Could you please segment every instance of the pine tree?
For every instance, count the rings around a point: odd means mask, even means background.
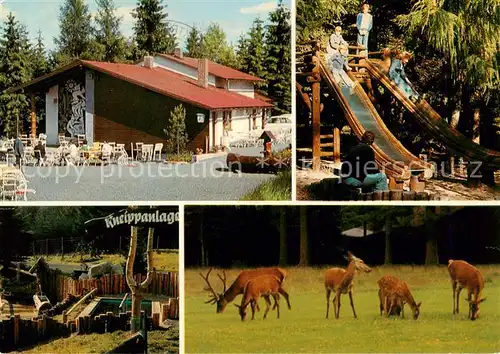
[[[32,63],[33,77],[37,78],[46,74],[49,72],[49,68],[45,46],[43,42],[44,38],[43,38],[41,30],[39,30],[37,35],[36,44],[33,46],[31,62]]]
[[[245,67],[242,68],[243,71],[255,76],[262,78],[266,76],[265,69],[265,62],[266,54],[264,46],[264,32],[263,21],[256,17],[249,32],[249,37],[247,43],[247,54],[248,54]],[[261,82],[256,85],[257,90],[266,91],[266,86],[265,82]]]
[[[233,47],[227,43],[226,36],[225,32],[222,29],[217,23],[211,23],[208,27],[203,37],[203,58],[207,58],[217,63],[235,68],[238,67],[238,64],[235,52]]]
[[[188,37],[186,41],[186,55],[193,58],[202,58],[202,43],[203,37],[202,39],[202,34],[195,26],[193,27],[192,27],[188,35]]]
[[[14,15],[10,13],[7,18],[0,41],[0,134],[12,137],[18,133],[18,128],[22,128],[23,119],[29,119],[28,102],[26,95],[22,91],[12,92],[7,92],[6,89],[17,87],[30,81],[31,79],[31,66],[29,60],[29,54],[30,48],[28,40],[28,35],[25,27],[19,24]]]
[[[238,40],[238,42],[236,52],[238,63],[238,69],[244,71],[248,66],[249,59],[248,46],[248,39],[246,34],[241,34]]]
[[[113,0],[96,0],[98,11],[95,17],[95,20],[97,24],[96,33],[96,40],[103,48],[102,60],[109,62],[123,62],[125,59],[125,47],[126,45],[124,36],[120,33],[120,25],[123,19],[116,16],[116,8]]]
[[[137,20],[134,26],[135,39],[139,49],[143,54],[148,53],[151,55],[155,53],[173,53],[177,44],[175,34],[173,30],[166,21],[168,15],[165,11],[166,7],[161,0],[139,0],[137,7],[132,13],[133,18]]]
[[[275,110],[279,113],[287,113],[291,112],[291,37],[290,10],[283,5],[283,1],[280,0],[277,9],[269,14],[269,24],[267,25],[266,44],[266,50],[267,54],[265,63],[267,72],[268,96],[272,98],[275,103]]]
[[[185,109],[182,104],[177,105],[171,113],[167,128],[163,130],[167,137],[167,151],[171,152],[175,152],[179,154],[185,150],[188,139],[185,122],[186,118],[186,113]]]
[[[66,0],[60,8],[59,21],[60,32],[59,37],[54,40],[58,48],[57,56],[59,64],[63,64],[68,61],[78,58],[85,59],[94,59],[96,54],[92,44],[94,30],[92,26],[92,16],[89,11],[88,7],[83,0]]]

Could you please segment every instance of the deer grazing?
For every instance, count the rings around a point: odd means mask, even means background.
[[[412,311],[414,320],[419,318],[421,302],[416,303],[406,282],[394,276],[384,276],[378,281],[379,289],[380,310],[381,316],[384,311],[388,316],[395,313],[398,314],[400,313],[404,319],[404,306],[407,302]]]
[[[244,293],[245,287],[250,280],[259,276],[266,275],[274,276],[282,283],[286,277],[286,270],[275,267],[273,268],[261,268],[242,271],[229,288],[226,287],[226,275],[224,271],[222,277],[219,273],[217,275],[223,284],[223,293],[216,293],[209,281],[209,276],[212,270],[212,268],[207,272],[206,276],[200,273],[200,276],[204,279],[208,286],[205,290],[210,291],[212,296],[210,300],[206,301],[206,303],[215,304],[217,305],[216,313],[221,313],[225,310],[226,306],[231,302],[239,295]],[[290,305],[288,297],[285,298],[290,308]],[[274,308],[276,308],[276,299]]]
[[[351,252],[348,252],[349,265],[345,270],[341,268],[332,268],[328,269],[325,275],[325,285],[327,306],[326,313],[326,317],[328,319],[330,303],[329,303],[331,292],[336,292],[332,302],[334,306],[335,317],[338,319],[340,310],[340,298],[341,294],[349,293],[350,302],[353,312],[355,318],[357,318],[353,302],[352,291],[354,277],[357,271],[363,271],[367,273],[371,272],[371,268],[366,265],[363,260],[354,256]]]
[[[279,320],[279,294],[283,295],[287,301],[288,308],[291,309],[288,293],[282,288],[282,283],[278,277],[270,275],[262,275],[252,279],[246,284],[241,303],[241,305],[234,305],[239,309],[239,313],[242,321],[244,321],[246,316],[246,309],[249,304],[251,305],[252,313],[252,320],[254,320],[255,312],[255,308],[259,309],[258,303],[259,297],[264,297],[267,306],[263,318],[266,319],[268,313],[271,305],[270,296],[273,296],[275,303],[274,307],[277,309],[277,317]]]
[[[462,289],[466,288],[468,292],[468,296],[466,300],[469,302],[469,311],[468,318],[475,321],[479,316],[479,304],[485,301],[486,297],[481,299],[481,294],[484,287],[484,280],[482,275],[477,268],[462,260],[453,260],[449,259],[447,268],[451,279],[453,294],[453,314],[459,314],[459,296]]]

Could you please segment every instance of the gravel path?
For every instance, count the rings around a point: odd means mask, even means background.
[[[218,157],[191,164],[135,163],[135,167],[112,165],[103,167],[99,166],[24,167],[24,171],[29,182],[28,187],[35,190],[37,194],[29,194],[28,201],[184,201],[198,201],[237,200],[267,180],[275,177],[271,174],[241,174],[228,172],[224,157]],[[245,153],[244,150],[237,153]]]

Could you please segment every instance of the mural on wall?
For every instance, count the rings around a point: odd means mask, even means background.
[[[68,79],[65,84],[60,86],[59,98],[60,96],[59,105],[59,126],[64,130],[59,132],[65,134],[69,132],[71,136],[81,135],[85,135],[85,110],[86,106],[85,95],[85,89],[84,85],[72,79]]]

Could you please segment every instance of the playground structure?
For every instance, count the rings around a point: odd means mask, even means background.
[[[356,85],[352,96],[348,87],[341,87],[335,80],[324,60],[320,41],[314,41],[301,46],[305,51],[297,50],[297,81],[296,85],[298,110],[309,114],[309,122],[312,132],[312,143],[308,144],[311,148],[297,147],[298,157],[308,154],[312,155],[312,171],[318,171],[326,166],[334,175],[339,173],[341,162],[341,133],[345,128],[346,122],[353,134],[359,139],[366,130],[374,131],[376,138],[372,146],[377,164],[384,170],[389,179],[389,187],[390,191],[406,189],[417,193],[425,191],[426,181],[436,176],[440,167],[428,154],[418,154],[411,152],[409,147],[404,146],[388,127],[377,110],[377,102],[374,86],[379,84],[408,111],[425,133],[446,147],[448,154],[445,168],[453,172],[456,167],[456,157],[470,162],[466,168],[469,185],[477,185],[480,181],[480,177],[473,177],[478,161],[483,171],[494,171],[500,169],[500,152],[487,149],[475,143],[447,124],[425,100],[421,100],[416,103],[405,97],[396,85],[387,77],[387,68],[383,60],[377,59],[383,52],[367,53],[364,47],[349,45],[349,49],[358,51],[358,54],[348,55],[349,66],[354,69],[347,74],[362,85]],[[333,112],[335,123],[333,134],[322,132],[321,116],[326,103],[325,97],[333,99],[340,109]],[[340,118],[335,114],[340,110],[342,114]],[[350,199],[364,199],[358,196]],[[324,161],[325,156],[331,161]],[[335,178],[340,182],[340,175]]]

